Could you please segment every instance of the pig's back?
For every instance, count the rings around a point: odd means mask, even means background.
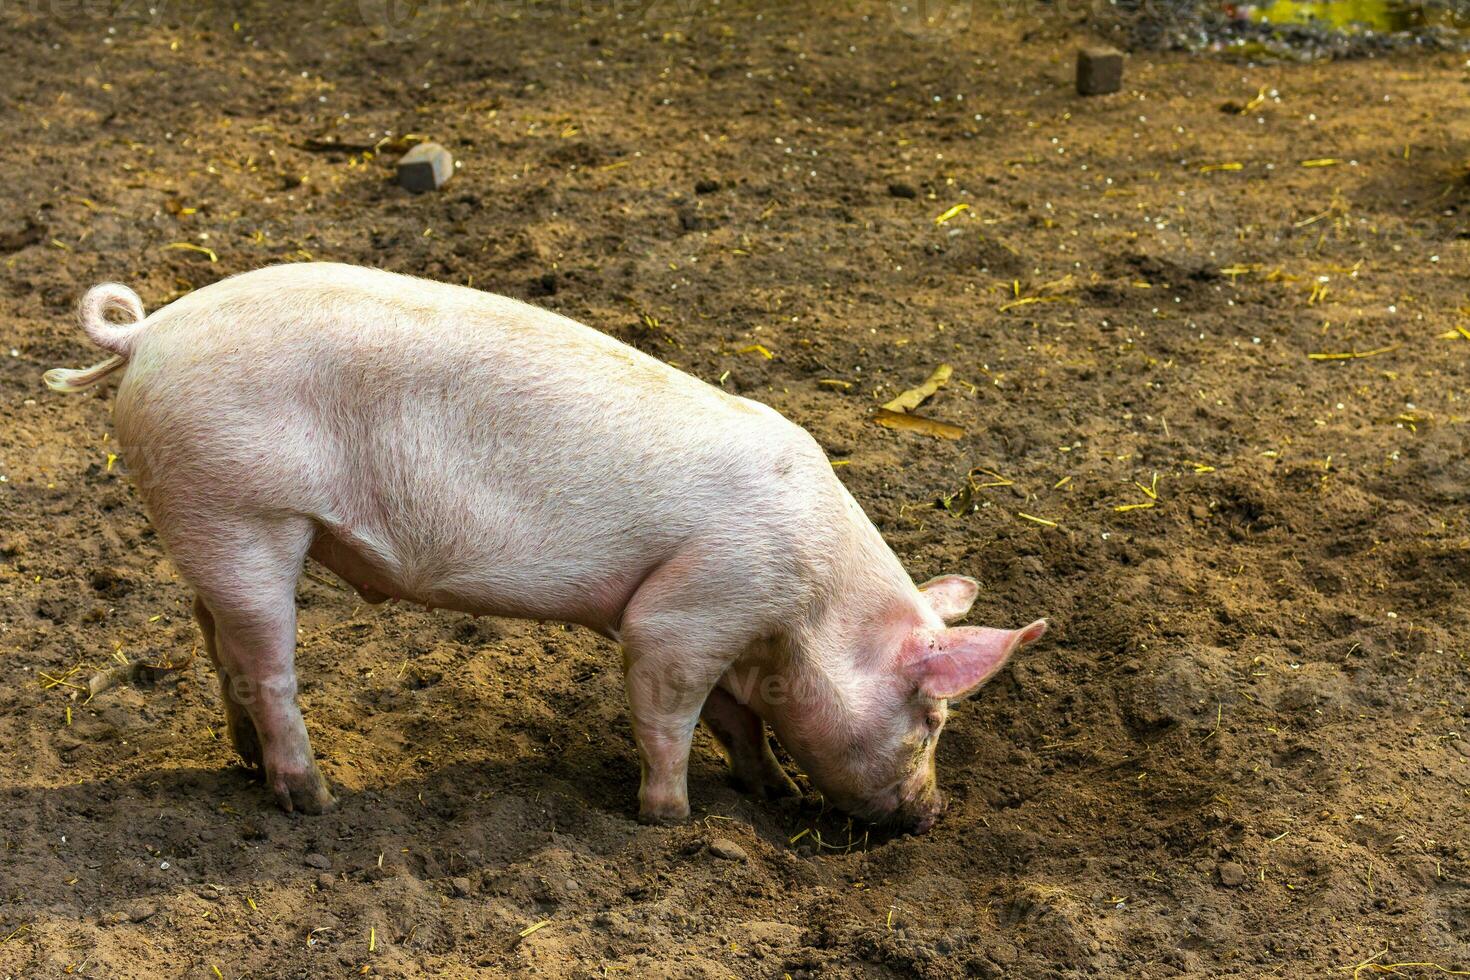
[[[599,608],[619,606],[648,571],[691,540],[714,533],[744,539],[765,552],[772,536],[822,523],[812,510],[843,504],[828,463],[807,434],[765,406],[733,397],[568,318],[506,298],[373,270],[313,262],[251,272],[199,290],[150,317],[118,394],[118,431],[125,445],[151,446],[156,466],[135,466],[142,488],[181,471],[217,475],[210,487],[188,489],[202,506],[286,510],[308,515],[336,538],[382,564],[405,592],[442,601],[447,593],[469,590],[545,597],[508,613],[577,619],[555,610],[581,598]]]

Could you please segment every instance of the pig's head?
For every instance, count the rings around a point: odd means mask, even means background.
[[[1017,649],[1040,638],[1048,628],[1044,619],[1017,630],[949,626],[966,615],[978,592],[978,582],[961,576],[945,576],[923,584],[912,602],[900,602],[864,627],[865,636],[839,656],[822,658],[811,669],[815,675],[793,685],[810,696],[790,698],[763,711],[783,744],[832,803],[862,818],[922,833],[931,827],[946,805],[936,785],[935,750],[950,701],[969,696],[998,672]]]

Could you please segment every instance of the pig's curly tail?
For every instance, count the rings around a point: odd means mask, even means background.
[[[138,327],[146,318],[144,307],[138,295],[129,287],[116,283],[103,283],[86,292],[79,306],[79,317],[84,330],[92,341],[115,355],[84,370],[54,368],[44,373],[43,380],[51,390],[66,392],[79,391],[91,386],[125,365],[138,335]],[[113,311],[125,313],[131,320],[121,323],[109,320],[107,314]]]

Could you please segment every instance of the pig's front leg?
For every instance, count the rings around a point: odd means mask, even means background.
[[[709,555],[695,549],[669,560],[645,580],[625,609],[620,630],[626,686],[642,771],[639,820],[651,823],[679,823],[688,819],[687,769],[693,733],[710,693],[746,643],[740,622],[741,610],[729,606],[737,590],[704,567]]]
[[[799,795],[799,790],[774,756],[761,719],[748,707],[722,688],[716,687],[705,702],[701,717],[708,729],[724,750],[733,776],[747,791],[772,798]]]
[[[714,670],[707,678],[699,672],[687,672],[659,649],[624,647],[625,678],[635,739],[640,758],[641,774],[639,820],[646,823],[682,823],[690,817],[687,789],[687,770],[693,732],[699,720],[701,709],[721,670]]]

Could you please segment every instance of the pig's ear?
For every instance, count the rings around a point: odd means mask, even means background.
[[[933,699],[956,699],[970,694],[1003,667],[1015,650],[1040,638],[1048,628],[1045,620],[1039,620],[1023,628],[1015,630],[964,627],[948,629],[932,635],[931,642],[922,644],[917,656],[906,658],[905,672],[917,683],[922,694]]]
[[[947,624],[955,623],[965,617],[978,595],[980,585],[975,579],[958,575],[945,575],[930,580],[919,586],[920,591],[938,616]]]

